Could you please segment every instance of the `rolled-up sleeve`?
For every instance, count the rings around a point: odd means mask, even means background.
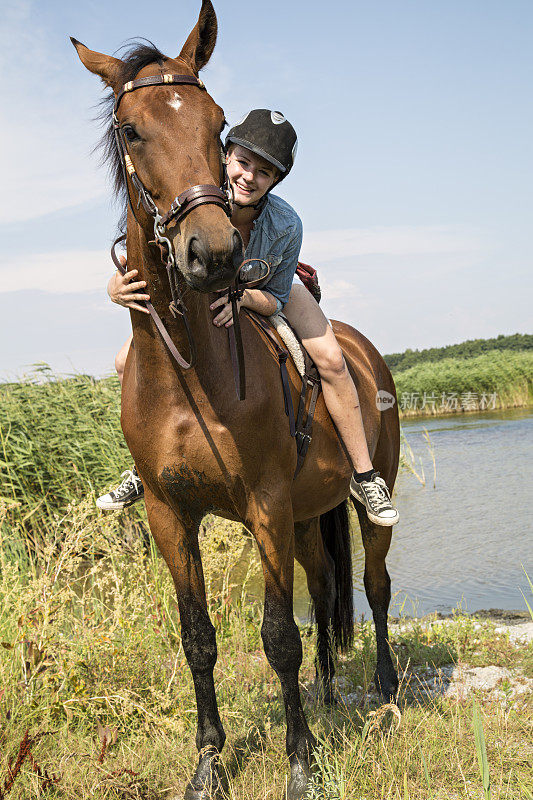
[[[288,300],[292,285],[297,265],[302,244],[303,234],[303,227],[299,217],[293,229],[287,233],[287,244],[284,250],[281,262],[272,276],[264,286],[263,290],[271,294],[284,305]]]

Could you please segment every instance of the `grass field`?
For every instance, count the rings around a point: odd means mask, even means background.
[[[437,361],[423,361],[405,370],[393,372],[401,415],[448,412],[489,408],[503,408],[525,406],[533,404],[533,351],[493,351],[470,358],[442,358]],[[425,396],[425,408],[421,407]]]
[[[94,496],[112,483],[131,461],[119,425],[119,386],[115,378],[96,381],[84,375],[58,381],[44,369],[27,382],[0,385],[0,798],[171,798],[180,795],[196,759],[194,740],[196,712],[191,677],[183,655],[174,590],[166,567],[146,539],[142,503],[123,514],[102,515],[94,508]],[[376,799],[531,798],[532,726],[531,693],[518,691],[533,674],[533,646],[516,646],[492,624],[459,615],[443,624],[433,619],[394,628],[391,644],[402,681],[398,706],[382,707],[372,688],[375,651],[373,627],[367,620],[358,621],[354,649],[338,663],[339,706],[328,712],[314,694],[314,633],[303,624],[304,658],[300,680],[307,713],[320,742],[312,800]],[[232,588],[232,566],[238,561],[245,541],[238,528],[209,520],[202,543],[211,617],[218,628],[219,658],[215,672],[220,706],[228,737],[223,763],[228,776],[227,797],[233,800],[280,799],[288,769],[284,753],[284,717],[277,679],[264,658],[260,640],[261,607],[246,599],[246,584]],[[453,667],[492,665],[507,670],[494,691],[449,696],[445,677]],[[259,566],[252,558],[249,577]]]
[[[167,568],[153,550],[146,551],[135,531],[116,525],[117,516],[95,516],[89,502],[79,502],[51,522],[47,541],[30,560],[23,543],[14,533],[0,542],[1,595],[0,602],[0,788],[11,785],[10,797],[111,798],[179,798],[195,761],[195,702],[190,674],[183,653],[174,591]],[[444,696],[440,676],[446,665],[500,665],[523,681],[533,674],[533,647],[516,647],[491,624],[459,615],[444,624],[431,619],[397,627],[392,636],[392,647],[402,682],[398,706],[382,707],[372,689],[375,648],[373,626],[367,621],[358,621],[354,649],[338,662],[339,707],[327,711],[314,694],[314,633],[303,625],[304,661],[300,678],[306,710],[320,742],[315,783],[309,797],[333,800],[389,798],[531,798],[532,722],[530,695],[517,693],[506,678],[492,694],[476,692],[463,698]],[[245,585],[232,589],[231,571],[244,545],[243,537],[228,537],[216,526],[209,529],[202,542],[211,616],[217,628],[219,653],[215,674],[221,713],[229,737],[223,761],[228,780],[226,797],[236,800],[280,799],[287,772],[284,750],[284,716],[277,679],[266,662],[260,642],[260,607],[246,601]],[[484,793],[477,752],[490,780],[490,794]],[[429,671],[433,677],[433,691],[422,678]],[[250,576],[259,566],[251,560]],[[480,732],[485,738],[485,762]]]

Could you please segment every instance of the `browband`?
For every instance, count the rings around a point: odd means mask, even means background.
[[[139,88],[150,86],[154,86],[166,84],[187,84],[196,86],[201,89],[205,89],[205,85],[202,80],[195,76],[167,73],[159,76],[149,76],[133,80],[125,83],[117,95],[115,100],[113,113],[115,114],[124,95]]]

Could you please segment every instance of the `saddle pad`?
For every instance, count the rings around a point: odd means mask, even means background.
[[[282,313],[277,313],[267,318],[274,327],[286,346],[301,377],[303,377],[305,370],[305,359],[302,347],[288,321]]]

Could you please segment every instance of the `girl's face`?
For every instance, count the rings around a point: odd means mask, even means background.
[[[231,145],[227,157],[227,172],[234,195],[234,199],[238,204],[243,206],[256,204],[260,199],[272,186],[278,178],[278,170],[271,163],[244,147],[237,145]]]

